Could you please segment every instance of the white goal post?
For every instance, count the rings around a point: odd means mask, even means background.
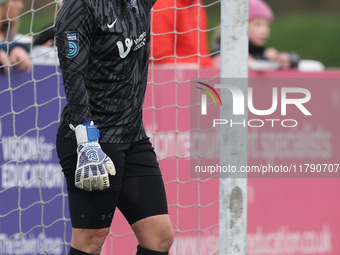
[[[221,83],[226,79],[230,82],[232,79],[245,81],[248,76],[248,4],[249,0],[221,0]],[[235,178],[226,176],[220,176],[219,211],[219,255],[246,255],[247,231],[247,179],[245,175],[243,178]],[[247,128],[220,128],[220,166],[226,166],[230,164],[238,168],[247,165]],[[221,96],[223,104],[220,115],[221,119],[233,119],[237,122],[236,116],[232,116],[232,101],[231,96],[221,92]],[[240,87],[244,93],[247,88],[247,84],[243,81]]]

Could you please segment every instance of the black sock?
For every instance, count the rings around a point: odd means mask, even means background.
[[[162,252],[149,250],[144,248],[139,245],[137,247],[137,251],[136,255],[167,255],[170,253],[166,252]]]
[[[71,246],[70,251],[68,255],[91,255],[89,254],[84,252],[76,249],[72,247]]]

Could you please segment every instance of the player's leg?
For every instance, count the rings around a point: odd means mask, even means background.
[[[166,196],[162,176],[140,176],[138,177],[132,177],[124,178],[118,203],[118,207],[130,224],[136,236],[140,246],[137,255],[167,254],[173,242],[173,228],[168,214]]]
[[[170,219],[168,215],[158,215],[156,216],[152,216],[138,221],[131,226],[139,242],[140,247],[153,251],[166,252],[165,255],[169,251],[173,242],[173,230],[172,225]],[[151,254],[147,253],[142,249],[138,249],[139,253],[136,254]]]
[[[168,213],[166,194],[163,181],[154,150],[149,140],[145,140],[132,144],[126,153],[125,162],[125,174],[118,203],[118,207],[130,224],[139,242],[137,255],[167,254],[173,242],[173,228]]]
[[[70,255],[78,255],[95,254],[100,254],[102,246],[104,243],[105,239],[109,232],[110,228],[96,229],[83,229],[73,228],[72,231],[71,248],[69,254]]]
[[[105,240],[109,232],[116,204],[118,200],[119,191],[115,192],[69,192],[68,194],[69,198],[69,206],[72,225],[72,234],[70,255],[77,254],[76,251],[84,252],[84,254],[90,254],[95,255],[100,253]]]
[[[72,233],[70,255],[81,254],[79,255],[93,254],[91,255],[100,254],[101,249],[109,230],[118,200],[124,169],[124,151],[130,146],[125,144],[116,145],[106,144],[101,145],[105,152],[110,151],[110,156],[116,167],[118,173],[114,176],[109,176],[110,180],[110,188],[104,191],[94,191],[90,192],[76,188],[74,184],[75,172],[77,157],[76,149],[77,145],[75,140],[66,139],[58,136],[57,143],[57,150],[61,165],[67,182],[67,186],[69,203],[69,208],[72,226]]]

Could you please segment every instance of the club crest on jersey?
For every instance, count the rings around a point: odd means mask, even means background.
[[[67,42],[66,53],[66,57],[69,58],[73,58],[78,55],[79,51],[79,37],[78,32],[74,31],[66,31],[65,33],[65,37]]]

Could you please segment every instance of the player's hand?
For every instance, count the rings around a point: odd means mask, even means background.
[[[98,142],[87,142],[89,143],[80,144],[77,149],[78,157],[77,168],[75,174],[75,187],[82,189],[89,191],[96,190],[103,190],[109,188],[110,186],[108,174],[115,175],[115,168],[113,163],[109,157],[103,152]]]
[[[98,190],[102,190],[106,189],[110,187],[109,177],[108,174],[115,175],[116,173],[115,167],[112,161],[102,150],[98,142],[99,136],[99,132],[96,126],[91,122],[86,123],[78,125],[75,129],[72,125],[71,128],[75,130],[78,146],[77,151],[78,157],[75,175],[75,187],[89,191]]]

